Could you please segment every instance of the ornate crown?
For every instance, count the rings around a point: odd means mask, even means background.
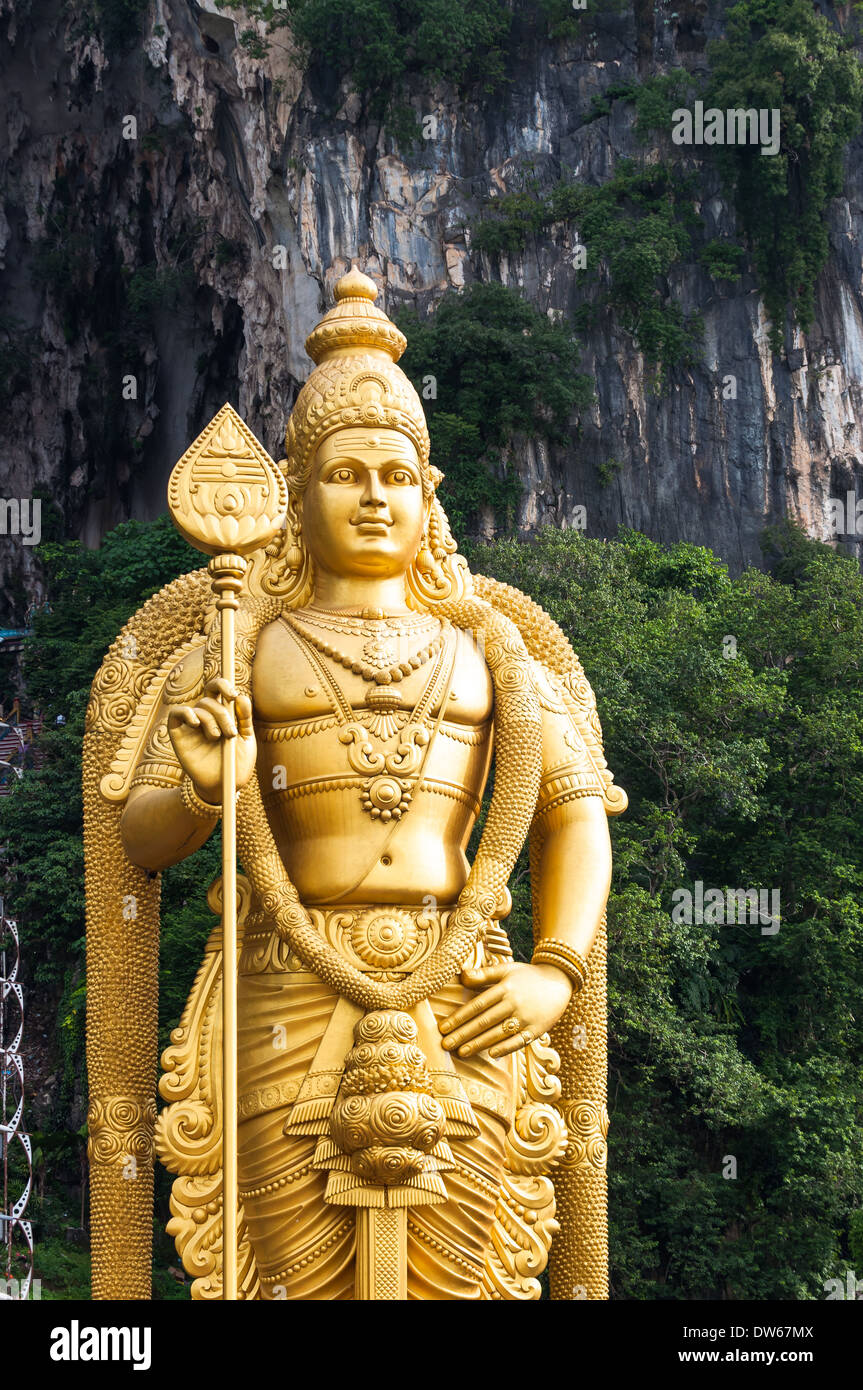
[[[367,426],[400,430],[416,445],[427,489],[433,489],[442,475],[429,468],[429,438],[422,403],[408,378],[396,364],[408,345],[404,335],[375,303],[379,291],[373,280],[354,268],[338,281],[334,290],[335,303],[305,341],[306,350],[317,365],[298,395],[287,426],[285,471],[290,487],[300,491],[305,487],[313,455],[322,440],[337,429]]]

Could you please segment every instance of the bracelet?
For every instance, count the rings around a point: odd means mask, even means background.
[[[532,963],[552,965],[559,969],[569,977],[573,984],[575,992],[578,992],[587,985],[590,973],[587,963],[583,956],[566,942],[556,938],[540,938],[533,952]]]
[[[191,778],[185,774],[180,785],[181,799],[184,806],[196,819],[209,820],[218,819],[222,813],[222,805],[209,803],[200,797]]]

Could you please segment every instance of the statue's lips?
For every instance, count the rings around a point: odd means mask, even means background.
[[[376,521],[367,520],[359,522],[353,523],[361,535],[365,535],[373,537],[377,536],[382,537],[386,535],[392,523],[391,521],[375,520]]]

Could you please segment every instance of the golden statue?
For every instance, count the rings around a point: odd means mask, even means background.
[[[292,409],[280,473],[240,418],[226,405],[174,469],[168,499],[179,527],[214,559],[156,594],[124,627],[94,681],[85,749],[89,1064],[93,1290],[95,1298],[150,1297],[153,1153],[175,1174],[169,1227],[199,1299],[538,1299],[549,1254],[552,1298],[607,1298],[605,909],[611,865],[607,818],[627,805],[606,767],[593,693],[566,638],[544,611],[515,589],[469,572],[438,500],[422,404],[397,362],[407,342],[375,302],[376,285],[354,269],[335,285],[335,304],[306,340],[315,367]],[[196,851],[216,829],[223,805],[226,861],[208,899],[225,923],[214,928],[181,1022],[163,1056],[161,1115],[155,1108],[159,871]],[[529,835],[535,941],[532,963],[515,963],[503,923],[512,905],[507,882]],[[472,865],[466,854],[493,760],[495,787]],[[233,834],[243,872],[234,885]],[[232,965],[236,897],[236,1014]]]

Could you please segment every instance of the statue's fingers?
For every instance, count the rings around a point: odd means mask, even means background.
[[[444,1035],[450,1035],[455,1030],[468,1023],[482,1014],[490,1007],[500,1002],[503,998],[503,988],[500,984],[483,992],[458,1009],[449,1017],[441,1021],[439,1028]]]
[[[488,1048],[488,1053],[489,1057],[497,1059],[527,1046],[527,1041],[520,1031],[511,1037],[507,1037],[505,1041],[501,1041]]]
[[[514,1036],[518,1039],[518,1033],[513,1034],[508,1025],[513,1016],[511,1010],[508,1010],[507,1017],[486,1030],[478,1036],[458,1049],[458,1057],[467,1057],[499,1045],[508,1044]]]
[[[212,698],[204,697],[198,701],[196,708],[201,716],[205,713],[211,715],[219,731],[226,738],[236,738],[237,730],[231,713],[229,709]]]
[[[238,696],[238,692],[234,685],[221,676],[216,676],[207,681],[204,687],[204,694],[220,697],[233,702]]]
[[[511,968],[511,962],[503,962],[493,965],[472,969],[464,968],[461,973],[462,982],[469,988],[477,988],[502,980]]]
[[[199,718],[194,708],[188,704],[171,707],[168,713],[167,720],[167,725],[169,732],[185,724],[193,728],[198,728],[200,724]]]
[[[483,1013],[448,1036],[443,1044],[446,1050],[459,1050],[459,1055],[469,1055],[470,1051],[478,1050],[480,1045],[478,1040],[511,1016],[511,1007],[508,1002],[503,1001],[491,1008],[487,1008]],[[464,1051],[467,1044],[468,1051]]]
[[[196,709],[199,718],[201,730],[207,738],[218,742],[222,736],[218,723],[211,713],[199,703]]]
[[[242,738],[248,738],[254,735],[252,704],[250,698],[244,695],[240,695],[236,697],[235,708],[236,719],[239,733]]]

